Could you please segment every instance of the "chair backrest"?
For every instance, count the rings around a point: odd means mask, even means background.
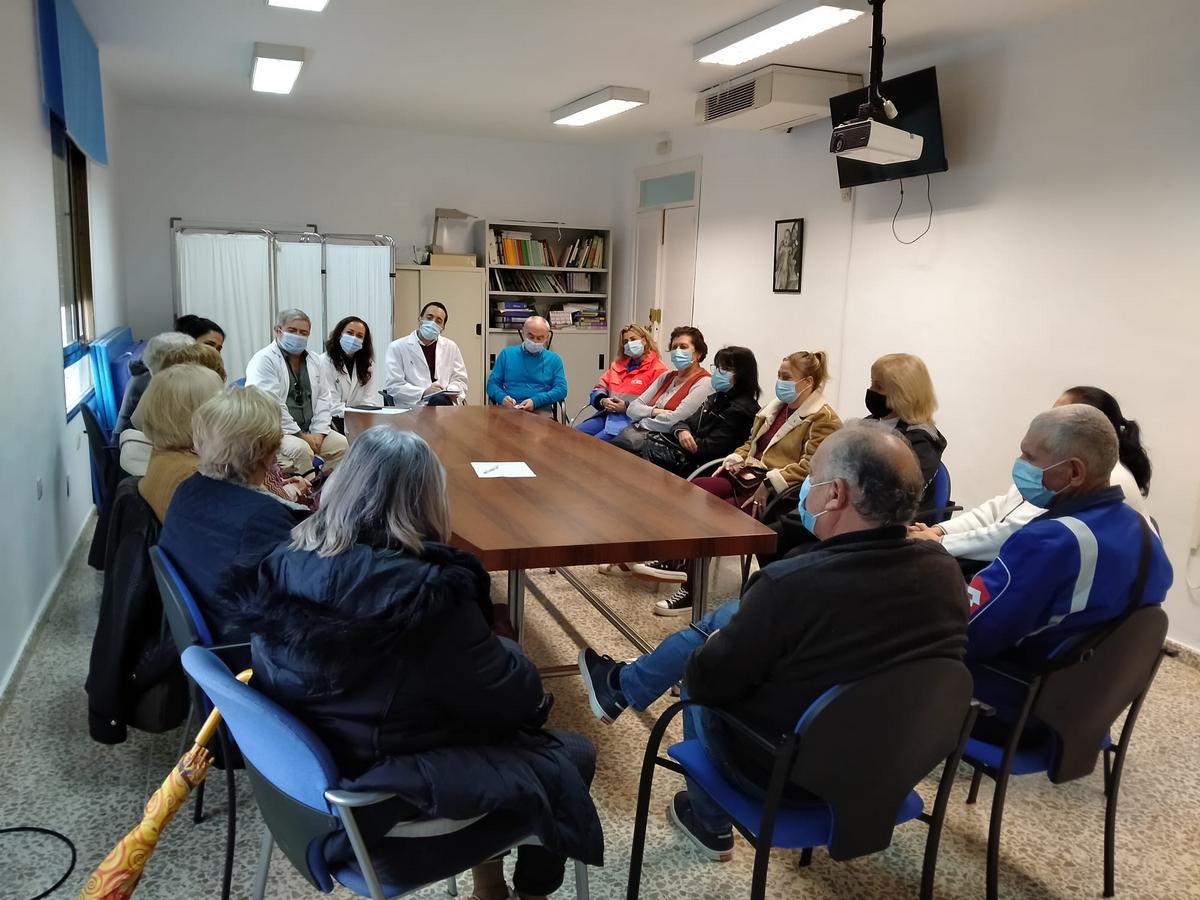
[[[87,403],[82,403],[80,409],[87,435],[97,493],[98,507],[104,509],[112,498],[116,485],[120,478],[119,465],[110,446],[110,434],[100,423],[95,413]]]
[[[195,645],[182,652],[183,667],[220,711],[228,729],[242,753],[260,811],[275,840],[297,869],[317,888],[328,893],[333,886],[322,852],[328,836],[342,829],[341,821],[331,813],[324,793],[339,786],[337,768],[327,748],[303,723],[251,686],[240,683],[214,652]]]
[[[168,623],[177,648],[181,654],[188,646],[197,645],[210,648],[214,643],[211,632],[197,604],[173,563],[162,549],[156,546],[150,549],[150,557]]]
[[[940,463],[932,481],[932,488],[931,505],[935,508],[940,509],[950,505],[951,493],[952,489],[950,476],[947,468],[944,463]],[[949,512],[944,516],[949,519]]]
[[[1141,697],[1148,689],[1157,670],[1168,628],[1168,616],[1159,606],[1149,606],[1138,609],[1114,625],[1105,626],[1082,640],[1071,640],[1054,653],[1053,669],[1045,675],[1030,713],[1052,732],[1056,742],[1056,752],[1048,774],[1051,782],[1060,783],[1088,775],[1093,771],[1106,735],[1121,712]]]
[[[897,816],[910,791],[958,746],[970,703],[973,684],[970,672],[962,662],[949,659],[925,659],[901,664],[852,683],[833,687],[814,702],[798,723],[799,749],[791,780],[822,799],[832,808],[832,825],[827,845],[830,857],[841,861],[888,848]]]

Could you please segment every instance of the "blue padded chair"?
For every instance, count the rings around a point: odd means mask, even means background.
[[[951,498],[952,487],[949,472],[944,463],[940,463],[932,481],[932,493],[929,507],[918,510],[915,516],[915,520],[931,526],[948,520],[953,512],[959,511],[963,508],[958,505],[953,505]]]
[[[922,900],[931,898],[942,822],[959,761],[976,714],[970,673],[961,662],[947,659],[925,659],[903,664],[864,679],[829,689],[803,714],[791,736],[776,744],[727,712],[706,706],[731,733],[736,732],[774,758],[770,781],[764,797],[750,796],[731,785],[695,739],[669,747],[670,760],[657,755],[668,724],[690,701],[673,704],[658,720],[649,738],[642,769],[626,900],[636,900],[639,892],[652,778],[657,765],[695,779],[729,814],[736,828],[755,849],[751,899],[764,898],[770,848],[802,849],[801,865],[808,865],[813,847],[826,846],[832,859],[845,860],[887,849],[895,825],[918,818],[929,824],[921,886]],[[927,814],[914,786],[944,760],[941,780],[931,812]],[[821,799],[804,806],[782,799],[789,782]]]
[[[1139,608],[1124,618],[1089,635],[1064,642],[1049,655],[1048,661],[1036,666],[1012,664],[979,666],[1023,689],[1024,698],[1005,744],[970,738],[963,758],[974,770],[967,803],[975,803],[982,775],[995,780],[987,853],[987,898],[996,900],[998,891],[999,844],[1006,791],[1010,775],[1045,774],[1055,785],[1090,775],[1103,752],[1106,801],[1104,844],[1104,897],[1115,896],[1115,832],[1118,795],[1126,755],[1140,709],[1161,663],[1168,624],[1167,615],[1159,606]],[[1045,740],[1021,746],[1021,739],[1031,719],[1039,724]],[[1114,751],[1110,736],[1111,727],[1127,706],[1129,710]]]
[[[241,654],[248,659],[249,644],[214,646],[211,632],[194,598],[166,553],[160,547],[152,547],[149,553],[166,620],[174,642],[181,655],[188,646],[198,645],[219,653]],[[228,801],[226,845],[222,895],[223,900],[228,900],[231,883],[236,830],[236,790],[233,771],[240,766],[235,746],[223,724],[217,731],[221,763],[225,770]],[[189,679],[191,707],[183,735],[184,745],[190,740],[197,712],[207,714],[212,708],[193,680]],[[193,821],[198,824],[202,820],[206,781],[202,781],[196,791],[194,798]]]
[[[183,652],[184,668],[217,707],[241,751],[266,826],[253,895],[258,900],[264,896],[272,847],[275,842],[310,884],[328,894],[336,882],[358,894],[378,900],[403,896],[426,885],[420,884],[381,884],[361,833],[355,811],[393,799],[392,793],[339,791],[340,778],[333,757],[317,736],[304,724],[267,697],[238,681],[213,652],[194,645]],[[415,820],[398,824],[388,832],[388,837],[418,838],[452,833],[480,821],[480,817],[466,820]],[[329,838],[343,832],[353,851],[355,863],[329,865],[323,853]],[[520,844],[537,842],[532,836],[517,834],[506,840],[499,838],[480,858],[489,858]],[[588,900],[587,866],[576,862],[576,897]],[[446,881],[447,894],[458,894],[453,873]]]
[[[243,387],[246,385],[246,377],[242,377],[237,379],[233,382],[234,386]]]

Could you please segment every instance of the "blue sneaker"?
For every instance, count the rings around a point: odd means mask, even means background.
[[[578,658],[579,669],[587,690],[591,710],[597,719],[610,725],[629,704],[619,689],[618,672],[624,664],[615,662],[610,656],[601,656],[589,648],[585,648],[580,651]]]
[[[700,825],[691,807],[687,790],[676,793],[671,804],[667,810],[668,818],[705,857],[713,861],[728,862],[733,858],[734,841],[731,828],[721,834],[714,834]]]

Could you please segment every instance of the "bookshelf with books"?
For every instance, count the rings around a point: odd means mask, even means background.
[[[608,364],[612,260],[611,230],[544,222],[484,221],[478,229],[478,249],[484,265],[487,288],[487,313],[486,368],[489,374],[493,360],[503,347],[520,342],[519,328],[531,315],[539,315],[551,322],[554,348],[563,358],[569,384],[568,413],[572,415],[587,401],[588,393]]]

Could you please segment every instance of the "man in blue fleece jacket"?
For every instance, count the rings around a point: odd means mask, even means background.
[[[549,323],[543,317],[535,316],[526,321],[521,333],[522,344],[504,348],[497,356],[487,383],[487,395],[497,405],[551,416],[555,405],[565,399],[568,388],[561,356],[548,349],[551,333]]]

